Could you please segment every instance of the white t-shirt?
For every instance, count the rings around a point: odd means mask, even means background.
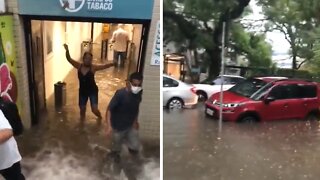
[[[112,39],[112,40],[116,41],[114,43],[114,47],[112,48],[116,51],[123,52],[125,52],[127,47],[127,43],[129,39],[129,37],[128,33],[124,30],[120,28],[115,31],[114,31]]]
[[[14,164],[22,159],[20,154],[18,148],[16,141],[13,136],[11,138],[2,144],[0,144],[0,170],[6,169],[10,167]],[[2,111],[0,109],[0,130],[8,129],[12,129],[8,121],[5,117]]]

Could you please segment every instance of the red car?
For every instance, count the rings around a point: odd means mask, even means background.
[[[318,119],[320,102],[320,87],[318,83],[302,80],[298,80],[283,78],[261,77],[263,78],[256,78],[248,79],[223,92],[223,108],[222,116],[224,121],[245,122],[268,121],[273,120],[296,119]],[[214,94],[206,101],[205,110],[206,115],[218,118],[220,109],[220,92],[215,94]]]

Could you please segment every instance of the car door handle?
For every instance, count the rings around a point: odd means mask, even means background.
[[[288,104],[285,104],[284,107],[287,108],[288,108]]]

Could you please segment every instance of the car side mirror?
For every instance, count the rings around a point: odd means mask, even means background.
[[[272,96],[269,96],[264,99],[265,104],[270,104],[268,103],[272,102],[276,100],[276,98]]]

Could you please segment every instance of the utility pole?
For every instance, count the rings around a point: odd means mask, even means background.
[[[223,87],[224,77],[225,61],[225,34],[226,24],[227,23],[223,22],[222,40],[221,47],[221,74],[220,72],[221,79],[220,96],[220,102],[219,119],[219,134],[221,133],[222,127],[222,119],[223,103]]]

